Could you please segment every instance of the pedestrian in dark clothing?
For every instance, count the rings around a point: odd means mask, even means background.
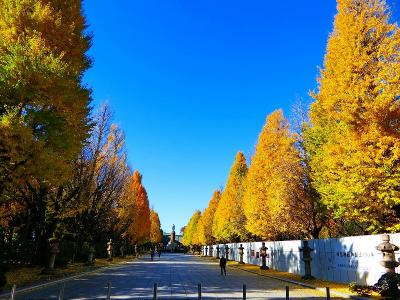
[[[161,250],[158,250],[158,256],[160,259],[161,254]]]
[[[227,262],[225,257],[222,256],[220,259],[219,263],[221,271],[221,275],[225,275],[226,277],[226,266]]]
[[[154,254],[154,250],[151,250],[150,254],[151,256],[151,261],[153,261]]]

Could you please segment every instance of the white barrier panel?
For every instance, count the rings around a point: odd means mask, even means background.
[[[382,235],[367,235],[365,236],[355,236],[339,238],[309,240],[309,246],[313,249],[312,254],[311,271],[313,276],[319,279],[345,283],[356,282],[363,285],[374,285],[385,272],[384,268],[379,264],[383,257],[381,252],[376,250],[376,246],[382,242]],[[265,242],[265,246],[268,248],[266,261],[268,266],[273,269],[281,271],[304,275],[304,265],[301,252],[302,244],[301,240]],[[220,255],[225,254],[225,245],[229,246],[229,259],[239,261],[239,250],[240,244],[244,247],[243,262],[261,266],[260,249],[263,242],[244,242],[242,243],[233,243],[208,246],[208,248],[213,247],[212,256],[216,257],[217,253],[216,246],[220,247]],[[390,242],[396,245],[400,246],[400,233],[390,234]],[[400,261],[398,258],[399,253],[396,253],[396,258]],[[203,254],[205,254],[205,249],[203,246]]]

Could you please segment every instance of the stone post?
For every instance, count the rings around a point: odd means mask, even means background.
[[[213,252],[214,249],[212,245],[210,246],[209,247],[209,253],[210,257],[213,257],[214,255],[214,250]]]
[[[218,260],[220,257],[220,246],[218,245],[216,245],[217,256],[216,257]]]
[[[92,243],[89,247],[88,263],[89,264],[93,264],[94,260],[95,247]]]
[[[122,244],[120,247],[120,254],[123,259],[125,256],[125,246]]]
[[[108,259],[106,260],[111,261],[112,261],[113,249],[113,245],[112,240],[111,238],[107,244],[107,249]]]
[[[225,245],[225,257],[228,262],[229,259],[229,249],[228,245]]]
[[[303,257],[302,259],[304,263],[305,273],[304,277],[303,275],[302,278],[305,279],[314,279],[314,278],[311,274],[311,263],[312,259],[311,256],[311,252],[315,249],[310,248],[308,244],[308,241],[303,241],[303,248],[298,249],[302,252],[303,252]]]
[[[260,255],[262,259],[262,265],[260,267],[261,270],[266,270],[270,268],[266,265],[266,257],[267,253],[265,252],[269,249],[265,246],[265,242],[262,242],[262,247],[260,249]]]
[[[376,248],[377,250],[381,251],[383,255],[383,259],[380,263],[385,269],[387,273],[395,273],[395,269],[400,263],[395,260],[395,254],[394,252],[399,250],[399,247],[395,245],[390,243],[390,237],[388,234],[384,234],[383,236],[382,234],[382,240],[383,242],[379,244]]]
[[[208,246],[205,246],[205,255],[207,258],[208,254]]]
[[[238,254],[239,252],[239,257],[240,259],[239,264],[244,264],[243,259],[244,252],[244,248],[242,244],[240,244],[239,250]]]
[[[48,264],[48,271],[50,271],[50,272],[55,269],[54,268],[56,256],[59,252],[59,240],[55,237],[53,237],[48,239],[49,244],[49,248],[50,256]]]

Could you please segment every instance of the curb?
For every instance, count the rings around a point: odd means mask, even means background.
[[[127,262],[129,261],[121,263],[120,263],[110,266],[99,267],[99,268],[89,271],[84,272],[74,275],[62,278],[61,279],[51,280],[48,282],[43,283],[30,286],[18,289],[17,289],[15,293],[16,295],[25,293],[36,290],[42,289],[50,286],[69,281],[73,279],[81,277],[87,275],[91,275],[92,273],[99,272],[114,268],[119,268],[123,267],[130,262]],[[8,291],[1,294],[0,295],[0,299],[9,299],[11,292],[11,290]]]
[[[259,273],[241,268],[240,267],[235,265],[231,265],[231,267],[247,272],[257,275],[266,277],[281,281],[286,282],[316,290],[322,292],[326,292],[325,288],[316,287],[316,286],[309,284],[303,283],[301,282],[288,279],[270,275],[263,274],[259,274]],[[349,299],[364,300],[369,300],[372,298],[363,297],[359,296],[351,295],[333,290],[330,290],[331,294]]]

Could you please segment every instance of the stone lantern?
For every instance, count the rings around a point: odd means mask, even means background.
[[[395,273],[395,268],[400,265],[400,263],[395,260],[395,254],[394,252],[399,250],[399,247],[395,245],[390,243],[390,237],[388,234],[384,234],[382,237],[383,242],[379,244],[376,248],[377,250],[381,251],[383,255],[383,259],[380,263],[385,269],[387,273]]]
[[[240,258],[239,263],[240,264],[244,264],[243,260],[244,248],[242,244],[240,244],[239,250],[238,254],[239,252],[239,260]]]
[[[262,259],[262,265],[260,267],[261,270],[266,270],[270,268],[266,265],[266,260],[267,252],[268,248],[265,246],[265,242],[262,242],[262,245],[260,249],[260,255]]]
[[[54,267],[56,256],[59,252],[59,239],[55,237],[53,237],[48,239],[49,244],[49,248],[50,256],[48,266],[48,270],[51,271],[55,268]]]
[[[95,246],[91,243],[89,247],[88,263],[89,265],[90,263],[90,265],[94,263],[94,262]]]
[[[113,249],[113,243],[111,238],[107,244],[107,249],[108,259],[107,259],[108,261],[112,261]]]
[[[229,249],[228,245],[225,245],[225,257],[228,262],[229,259]]]
[[[305,273],[304,277],[303,275],[302,278],[305,279],[314,279],[314,278],[311,274],[311,263],[312,259],[311,256],[311,252],[315,249],[310,248],[308,244],[308,241],[303,241],[303,248],[298,249],[302,252],[303,252],[303,257],[302,259],[304,263]]]
[[[377,290],[380,294],[382,296],[392,299],[400,299],[400,292],[399,288],[400,280],[400,275],[395,272],[395,268],[400,265],[400,263],[395,260],[395,251],[399,250],[399,247],[395,245],[390,243],[390,237],[388,234],[382,235],[382,242],[375,248],[383,253],[383,259],[380,263],[385,269],[386,271],[374,286],[375,290]]]

